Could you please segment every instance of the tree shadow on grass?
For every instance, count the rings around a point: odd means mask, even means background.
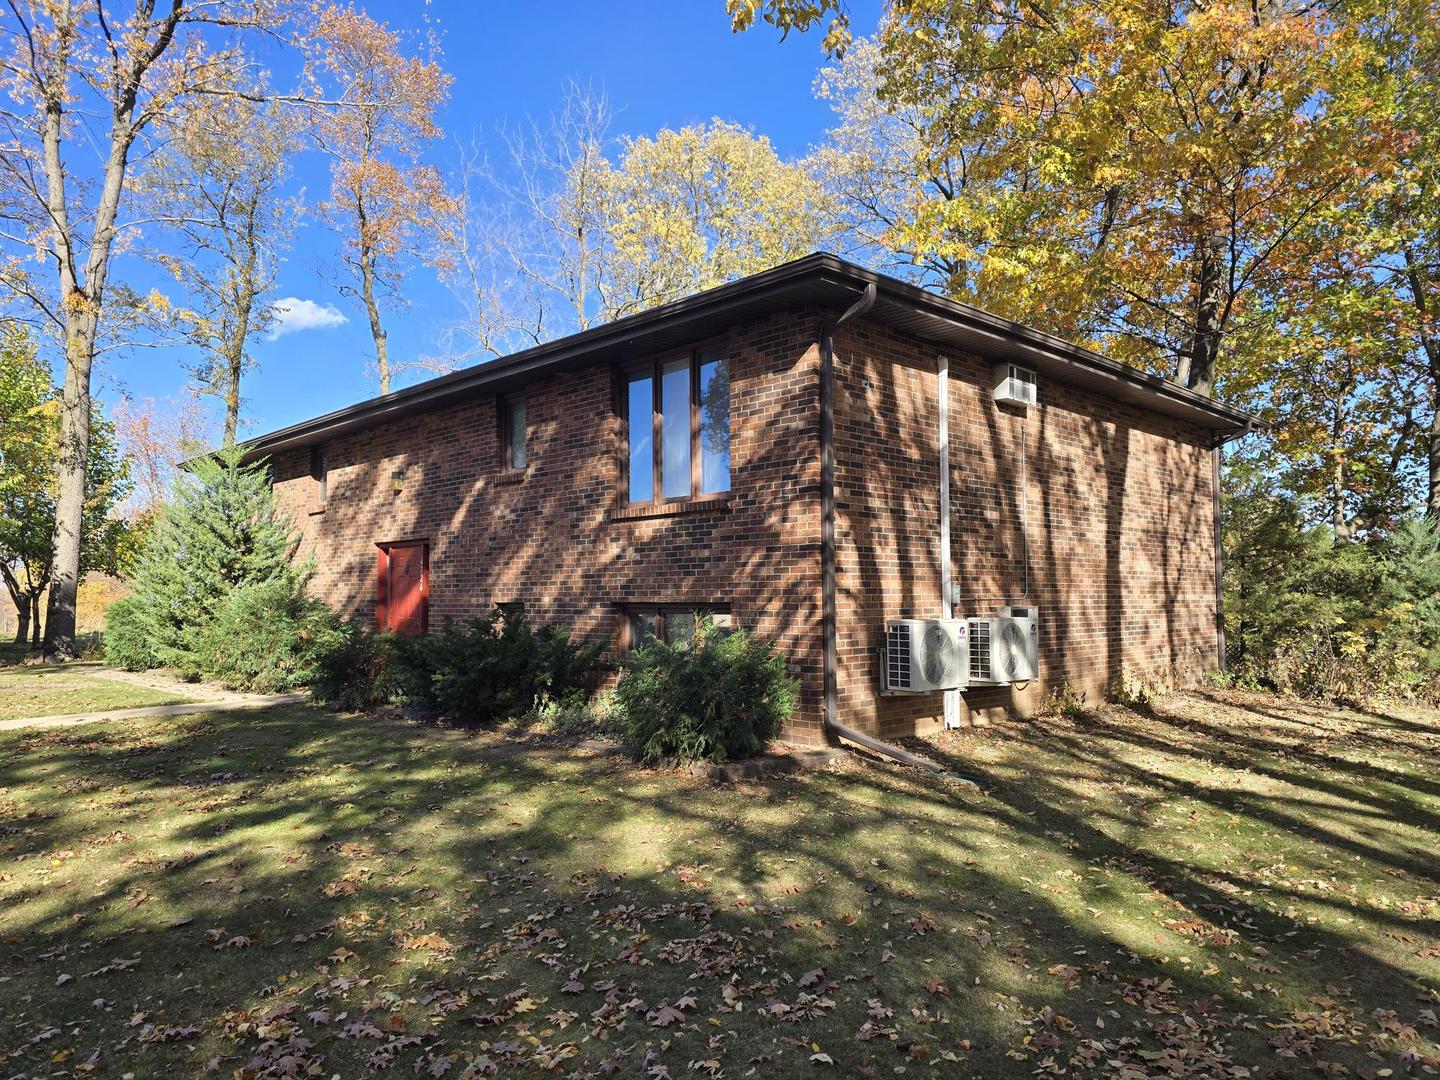
[[[1318,1060],[1389,1060],[1402,1042],[1368,1017],[1381,1006],[1413,1023],[1419,969],[1375,948],[1377,932],[1425,933],[1402,912],[1357,909],[1259,876],[1251,866],[1197,866],[1145,842],[1145,820],[1169,800],[1184,798],[1285,834],[1318,811],[1295,800],[1263,801],[1135,766],[1139,732],[1030,732],[1038,751],[988,764],[930,744],[986,790],[957,787],[910,770],[874,765],[723,789],[594,753],[552,746],[519,750],[502,738],[295,708],[48,733],[0,742],[1,974],[14,1007],[0,1023],[5,1075],[43,1068],[60,1052],[142,1076],[198,1072],[209,1060],[279,1076],[291,1065],[350,1076],[396,1068],[598,1075],[610,1066],[708,1072],[787,1074],[822,1053],[848,1071],[936,1064],[956,1075],[1025,1076],[1064,1064],[1075,1075],[1105,1075],[1145,1054],[1178,1054],[1184,1076],[1216,1075],[1228,1061],[1275,1063],[1267,1038],[1307,1044]],[[1314,840],[1410,873],[1383,845],[1345,846],[1321,827]],[[1137,799],[1073,797],[1098,774],[1133,788]],[[1342,912],[1363,927],[1285,913],[1290,903]],[[1292,1015],[1303,1006],[1346,1034],[1328,1039]]]

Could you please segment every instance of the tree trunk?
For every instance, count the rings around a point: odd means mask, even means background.
[[[226,372],[223,397],[225,405],[224,447],[232,447],[236,442],[241,401],[241,381],[245,370],[246,346],[250,334],[256,293],[255,280],[258,252],[254,240],[249,238],[246,258],[240,269],[240,280],[234,295],[234,323],[230,339],[225,345]]]
[[[29,620],[32,638],[32,647],[38,650],[42,645],[41,622],[41,611],[40,596],[36,594],[30,598],[31,616]]]
[[[1181,356],[1177,372],[1177,380],[1190,389],[1207,397],[1213,397],[1218,356],[1222,339],[1225,283],[1224,277],[1226,238],[1223,234],[1212,234],[1204,238],[1198,250],[1196,271],[1197,303],[1193,330],[1187,351]]]
[[[380,395],[386,395],[390,392],[391,376],[388,355],[387,333],[382,326],[378,302],[375,290],[375,280],[374,257],[372,253],[366,253],[361,259],[362,279],[362,296],[369,320],[376,351],[376,358]]]
[[[245,359],[244,352],[248,323],[247,319],[239,322],[241,327],[227,347],[225,382],[223,396],[225,411],[223,447],[233,447],[236,442],[241,399],[240,388]]]
[[[70,84],[75,67],[89,68],[98,61],[80,49],[82,6],[68,2],[50,7],[55,32],[44,50],[45,67],[24,84],[37,92],[44,186],[41,203],[58,280],[65,335],[65,370],[62,400],[53,568],[44,643],[47,656],[73,657],[91,422],[91,378],[98,327],[131,149],[142,128],[153,118],[145,111],[135,115],[147,73],[169,52],[181,21],[196,17],[190,6],[176,0],[157,11],[154,3],[136,5],[136,27],[144,27],[145,40],[133,40],[128,30],[113,40],[126,42],[124,54],[112,44],[110,56],[99,60],[111,118],[101,180],[93,187],[93,215],[86,229],[76,230],[71,222],[67,167],[61,150],[67,133],[67,109],[72,102]],[[89,234],[82,268],[78,233]],[[31,42],[30,63],[38,63],[39,54]]]
[[[57,94],[46,100],[42,134],[46,187],[45,202],[58,269],[65,328],[65,372],[62,392],[54,555],[44,646],[47,657],[73,659],[75,648],[75,607],[79,578],[91,424],[91,380],[99,322],[126,175],[129,151],[140,129],[133,123],[140,78],[151,62],[169,47],[183,7],[175,2],[171,15],[163,19],[150,53],[152,59],[130,73],[114,103],[107,156],[97,192],[93,220],[83,272],[77,266],[77,240],[72,230],[66,186],[67,174],[61,151],[65,122],[66,98]],[[73,26],[75,17],[66,5],[66,25]]]
[[[233,359],[229,365],[226,388],[224,396],[225,412],[223,439],[223,446],[229,448],[235,446],[238,425],[240,372]]]
[[[1347,543],[1354,539],[1354,526],[1347,513],[1346,502],[1346,471],[1343,458],[1338,458],[1334,467],[1331,486],[1331,521],[1336,541]]]
[[[15,645],[24,645],[29,638],[30,614],[30,602],[28,597],[12,597],[17,612],[17,628],[14,640]]]
[[[1350,543],[1355,537],[1355,524],[1348,512],[1347,502],[1348,486],[1348,463],[1343,449],[1346,432],[1346,415],[1343,403],[1349,401],[1354,386],[1347,381],[1332,414],[1330,448],[1333,458],[1330,486],[1330,512],[1332,528],[1337,542]]]
[[[1433,416],[1426,440],[1428,472],[1428,484],[1426,506],[1426,515],[1432,519],[1440,519],[1440,409],[1437,414]]]
[[[1426,496],[1426,516],[1432,519],[1440,519],[1440,340],[1428,329],[1431,312],[1430,282],[1409,244],[1402,247],[1406,266],[1406,275],[1411,291],[1411,301],[1420,317],[1419,343],[1425,356],[1432,416],[1431,423],[1426,438],[1428,481]]]
[[[71,314],[72,327],[67,342],[66,372],[63,390],[58,470],[59,485],[53,541],[54,559],[44,642],[46,656],[69,660],[75,656],[76,598],[78,587],[87,474],[86,467],[90,444],[91,404],[90,386],[95,342],[96,320],[91,310]],[[77,303],[89,303],[83,297]]]
[[[1422,330],[1422,345],[1428,361],[1429,390],[1432,404],[1430,425],[1426,437],[1426,447],[1428,474],[1428,481],[1426,497],[1426,516],[1432,519],[1440,519],[1440,341]]]
[[[14,643],[22,646],[27,641],[30,609],[28,596],[22,591],[11,567],[0,561],[0,578],[4,583],[17,612],[17,630]]]

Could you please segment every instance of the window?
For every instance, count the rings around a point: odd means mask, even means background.
[[[698,359],[698,415],[701,493],[715,493],[728,491],[730,486],[730,389],[728,365],[724,357],[716,353],[703,353]]]
[[[630,503],[683,499],[726,492],[730,487],[730,397],[728,364],[723,352],[703,350],[664,359],[633,370],[628,374],[625,398],[627,442],[627,494]]]
[[[502,464],[507,470],[523,471],[528,465],[526,398],[516,397],[501,400],[501,432]]]
[[[311,447],[310,471],[313,484],[313,509],[317,512],[324,509],[328,500],[328,461],[325,448],[320,446]]]
[[[697,617],[708,616],[717,628],[726,631],[734,627],[732,617],[727,607],[712,605],[639,605],[626,607],[622,647],[626,652],[640,647],[652,640],[661,640],[673,644],[689,642],[694,636]]]

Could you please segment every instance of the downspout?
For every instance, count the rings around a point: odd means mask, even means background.
[[[834,418],[833,384],[834,380],[834,333],[844,323],[867,312],[875,303],[878,287],[872,282],[866,286],[863,295],[837,318],[822,325],[820,335],[820,456],[822,611],[823,715],[825,728],[832,735],[903,763],[940,773],[945,771],[934,763],[844,725],[838,721],[838,669],[835,507]]]

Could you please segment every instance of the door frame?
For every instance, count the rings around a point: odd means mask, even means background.
[[[428,634],[429,625],[430,559],[430,544],[428,539],[411,539],[377,543],[376,625],[380,632],[394,632],[389,624],[390,608],[390,568],[391,554],[395,549],[416,548],[421,549],[421,581],[420,612],[421,636]]]

